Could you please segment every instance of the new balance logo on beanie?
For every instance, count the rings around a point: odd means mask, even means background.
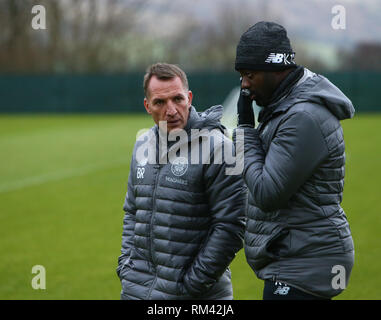
[[[286,30],[281,25],[271,22],[266,22],[262,21],[249,28],[241,37],[237,48],[236,55],[235,68],[237,71],[242,70],[248,70],[279,71],[297,66],[294,60],[295,54],[291,46]]]

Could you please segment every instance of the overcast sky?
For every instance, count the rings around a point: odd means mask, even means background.
[[[229,0],[150,0],[145,16],[144,23],[151,24],[157,32],[169,32],[171,28],[175,33],[175,28],[167,27],[179,21],[189,18],[200,20],[204,23],[213,23],[217,15],[223,8],[237,12],[242,12],[243,17],[252,15],[254,23],[260,20],[270,20],[283,24],[288,31],[291,40],[300,38],[305,40],[321,42],[336,46],[350,46],[359,41],[366,41],[381,42],[381,0],[286,0],[237,0],[233,1]],[[336,5],[342,5],[345,10],[345,29],[333,30],[331,23],[335,15],[331,9]],[[156,13],[165,14],[167,18],[162,21],[155,21],[154,17]]]

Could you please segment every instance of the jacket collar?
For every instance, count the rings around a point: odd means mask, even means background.
[[[291,73],[285,79],[274,93],[272,101],[268,106],[263,108],[260,112],[257,120],[261,123],[268,121],[271,117],[277,114],[285,112],[292,106],[297,102],[299,102],[298,97],[301,93],[307,91],[314,86],[319,79],[316,77],[314,77],[316,74],[301,66],[300,66]]]

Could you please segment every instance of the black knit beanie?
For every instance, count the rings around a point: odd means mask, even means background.
[[[241,37],[236,50],[236,54],[235,69],[238,70],[278,71],[290,68],[296,67],[294,60],[295,53],[293,51],[285,28],[278,24],[271,22],[266,22],[262,21],[257,23],[248,29]]]

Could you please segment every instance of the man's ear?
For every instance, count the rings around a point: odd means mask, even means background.
[[[147,98],[144,98],[144,106],[148,114],[151,114],[151,109],[150,111],[149,104]]]
[[[193,96],[193,95],[192,91],[189,90],[188,93],[188,101],[190,107],[192,102]]]

